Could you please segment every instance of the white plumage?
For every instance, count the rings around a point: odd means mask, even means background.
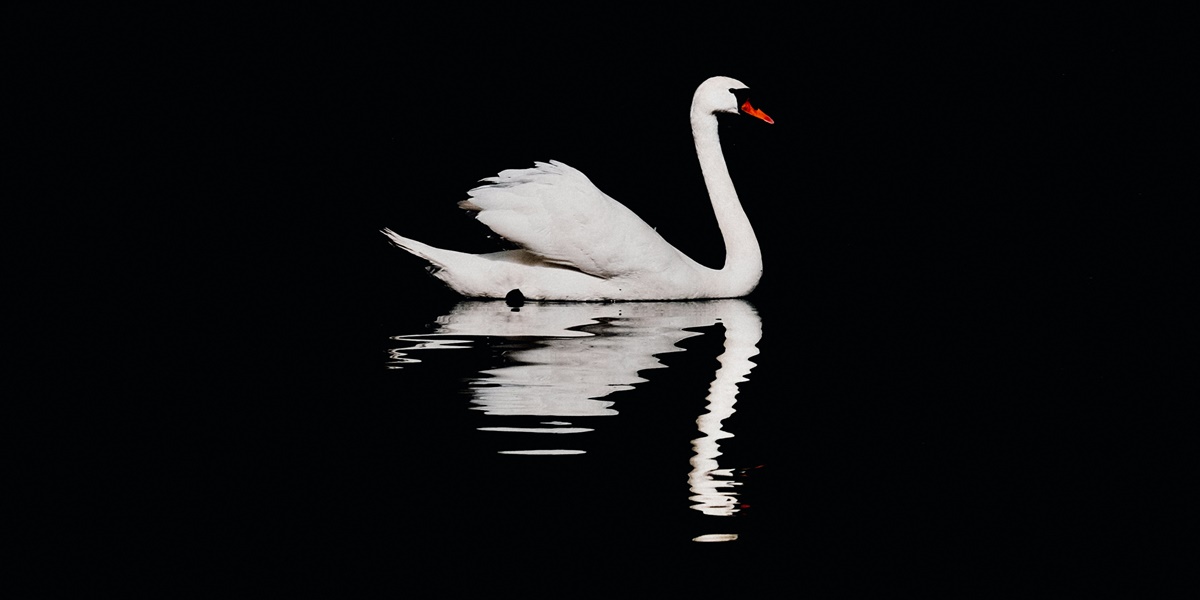
[[[726,248],[726,261],[722,269],[710,269],[685,256],[628,208],[606,195],[579,171],[559,161],[537,162],[533,168],[507,170],[483,180],[486,184],[469,191],[469,199],[459,203],[462,208],[476,212],[477,219],[501,237],[517,245],[519,249],[483,254],[471,254],[435,248],[384,228],[383,232],[395,245],[431,262],[431,272],[454,290],[467,297],[503,298],[515,289],[530,300],[661,300],[738,297],[752,292],[762,273],[762,261],[758,243],[728,175],[717,132],[716,112],[743,112],[772,123],[771,119],[747,102],[740,104],[734,92],[747,86],[728,77],[713,77],[701,84],[693,97],[691,120],[698,158]]]

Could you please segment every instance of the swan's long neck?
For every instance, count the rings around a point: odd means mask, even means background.
[[[739,297],[752,291],[760,279],[763,265],[761,252],[756,235],[741,204],[730,176],[720,144],[716,115],[693,106],[691,114],[691,123],[698,159],[726,249],[726,259],[719,278],[722,287],[728,286],[727,294]]]

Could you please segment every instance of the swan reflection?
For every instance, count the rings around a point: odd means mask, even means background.
[[[500,301],[461,301],[447,314],[438,318],[431,333],[394,337],[406,345],[391,350],[392,368],[411,368],[427,351],[465,348],[483,344],[500,349],[503,364],[474,373],[466,381],[473,409],[505,419],[477,429],[481,431],[545,435],[547,447],[501,450],[506,454],[556,455],[585,453],[566,441],[595,430],[597,418],[618,415],[617,401],[610,396],[647,380],[638,373],[663,366],[658,356],[684,350],[678,342],[702,333],[694,330],[719,324],[724,327],[724,348],[709,386],[705,411],[697,417],[699,435],[692,443],[694,453],[688,478],[693,507],[709,515],[730,516],[739,510],[733,471],[718,464],[720,442],[733,436],[723,429],[723,422],[733,414],[739,383],[747,380],[762,332],[761,321],[752,305],[740,299],[687,302],[579,303],[533,303],[515,309]]]

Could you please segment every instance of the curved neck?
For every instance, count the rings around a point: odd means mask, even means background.
[[[725,263],[720,272],[722,284],[729,286],[729,295],[736,296],[747,294],[757,285],[762,273],[762,257],[758,241],[739,199],[729,173],[721,148],[718,131],[718,122],[715,114],[693,107],[691,114],[691,121],[696,150],[703,176],[723,239],[726,251]]]

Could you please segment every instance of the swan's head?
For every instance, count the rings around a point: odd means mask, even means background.
[[[721,76],[717,76],[708,79],[699,86],[694,94],[692,106],[694,111],[699,111],[706,114],[725,113],[743,113],[760,119],[768,123],[773,123],[773,119],[762,111],[752,106],[747,96],[749,87],[735,79]]]

